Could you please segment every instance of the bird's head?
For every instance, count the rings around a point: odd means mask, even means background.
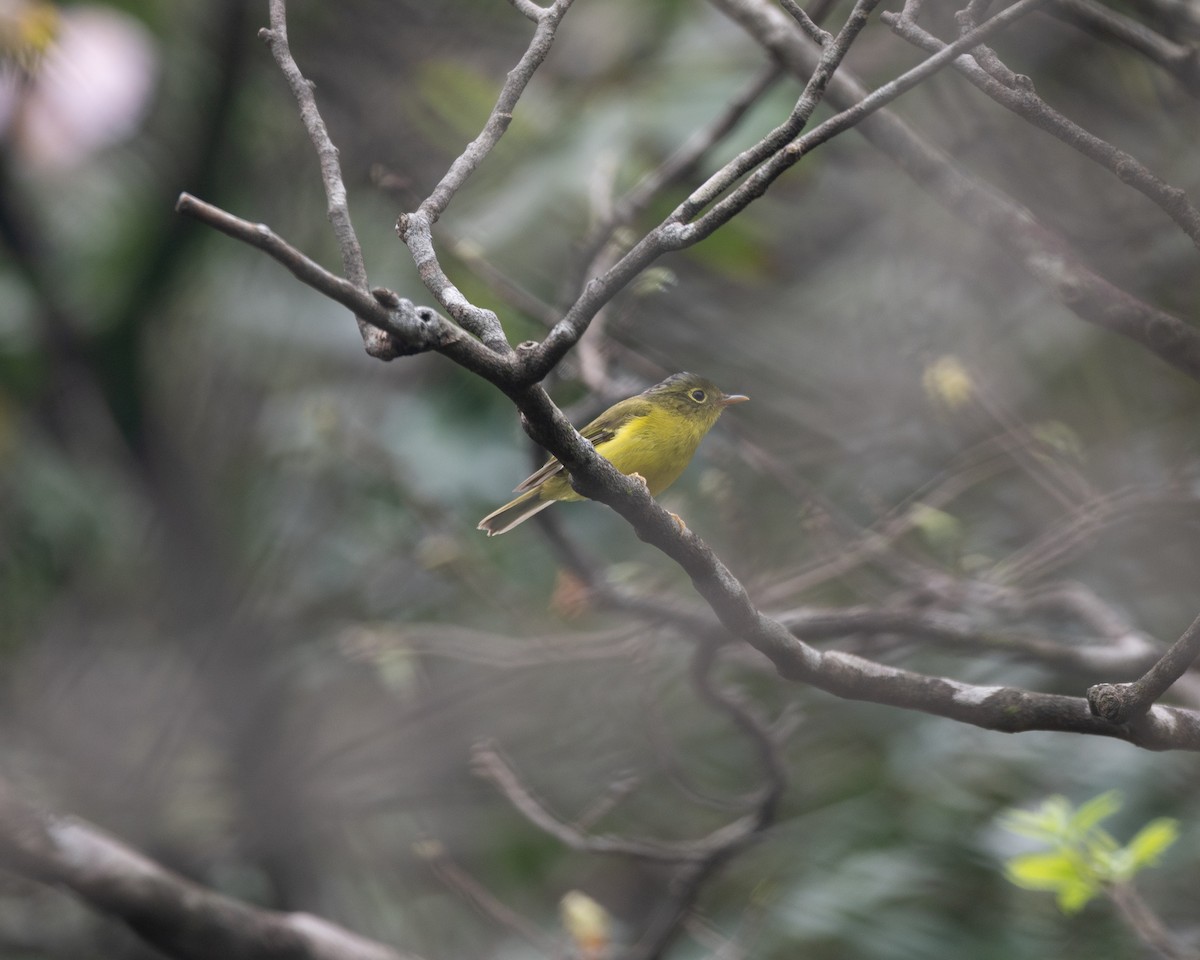
[[[726,394],[710,381],[694,374],[684,372],[675,374],[645,391],[644,396],[668,406],[672,411],[689,419],[701,422],[710,428],[727,406],[747,401],[749,397],[739,394]]]

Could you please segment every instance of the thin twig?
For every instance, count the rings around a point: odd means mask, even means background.
[[[1039,224],[1031,212],[1006,196],[964,175],[943,152],[933,147],[890,111],[880,110],[865,119],[850,114],[837,123],[855,122],[857,131],[959,217],[987,231],[1019,263],[1067,307],[1084,321],[1127,337],[1193,379],[1200,380],[1200,331],[1176,317],[1141,301],[1092,271],[1062,238]],[[772,55],[781,59],[797,74],[806,75],[815,56],[810,44],[795,32],[790,20],[767,0],[710,0],[750,32]],[[869,93],[843,70],[830,83],[828,100],[842,108],[865,101]],[[817,140],[832,134],[830,127],[805,143],[797,140],[796,149],[812,149]],[[682,246],[685,238],[671,237],[672,242]]]
[[[653,545],[679,564],[726,629],[765,655],[783,677],[815,686],[842,697],[893,705],[1008,732],[1042,729],[1095,734],[1123,739],[1150,749],[1200,749],[1200,713],[1158,706],[1131,724],[1115,725],[1092,715],[1085,699],[1038,693],[1014,688],[977,686],[890,667],[837,651],[819,651],[793,636],[784,625],[758,611],[743,585],[692,530],[681,529],[674,518],[651,497],[644,486],[616,471],[574,430],[539,387],[515,394],[530,435],[564,462],[576,489],[586,497],[605,502],[630,522],[639,538]]]
[[[994,577],[1007,583],[1034,582],[1065,564],[1095,539],[1098,534],[1119,522],[1146,515],[1194,514],[1198,499],[1187,492],[1171,490],[1153,490],[1131,487],[1102,495],[1080,505],[1074,513],[1025,546],[994,564]]]
[[[722,843],[711,846],[703,858],[681,866],[672,879],[667,897],[659,903],[646,929],[626,955],[624,960],[654,960],[662,955],[680,932],[704,885],[727,860],[771,826],[786,784],[786,774],[778,743],[773,737],[769,726],[731,690],[720,685],[715,676],[719,645],[701,642],[694,653],[690,675],[693,687],[702,701],[729,717],[754,748],[763,770],[764,783],[751,814],[734,822],[736,829],[724,831]]]
[[[545,9],[531,0],[508,0],[511,5],[530,20],[535,23],[539,22],[545,14]]]
[[[432,224],[440,218],[457,192],[499,141],[511,122],[515,108],[527,85],[550,51],[561,20],[572,5],[573,0],[557,0],[544,9],[523,0],[518,0],[518,8],[524,13],[537,9],[535,20],[537,26],[529,45],[517,64],[509,72],[496,102],[481,132],[454,161],[431,193],[418,207],[418,212]]]
[[[176,211],[190,216],[231,237],[263,251],[292,272],[299,280],[354,312],[357,317],[387,333],[392,340],[396,356],[435,350],[493,383],[501,383],[511,377],[509,360],[487,349],[430,308],[413,304],[409,301],[381,288],[368,292],[319,265],[281,238],[264,224],[247,221],[184,192],[177,200]]]
[[[580,244],[577,268],[569,272],[564,287],[567,302],[578,298],[586,282],[609,269],[622,253],[621,245],[611,240],[618,229],[635,221],[667,187],[687,177],[714,147],[729,135],[746,114],[777,81],[781,74],[779,64],[770,63],[705,127],[697,131],[658,167],[647,174],[627,193],[613,204],[605,191],[603,204],[595,202],[592,207],[603,210]],[[590,321],[588,331],[578,340],[580,378],[594,390],[605,379],[603,357],[597,346],[604,337],[607,308],[602,306]],[[556,314],[551,329],[560,318]],[[605,184],[612,180],[610,176],[604,178]]]
[[[1157,915],[1153,912],[1133,887],[1127,884],[1114,884],[1104,889],[1121,917],[1141,941],[1164,960],[1200,960],[1200,954],[1186,949],[1179,944]]]
[[[809,38],[822,47],[834,39],[830,33],[819,26],[796,0],[780,0],[781,5],[792,17]]]
[[[448,243],[449,251],[472,271],[473,276],[485,283],[493,294],[512,307],[549,329],[559,320],[559,313],[555,308],[515,281],[488,259],[478,245],[469,240],[457,239]]]
[[[1173,75],[1190,95],[1200,98],[1200,50],[1195,46],[1178,43],[1123,14],[1090,0],[1052,0],[1047,12],[1068,22],[1099,38],[1125,45]]]
[[[642,691],[642,708],[646,715],[645,735],[654,753],[658,771],[668,779],[674,788],[688,800],[697,805],[724,812],[743,811],[758,801],[758,791],[753,795],[729,798],[715,796],[692,782],[679,754],[668,741],[666,727],[656,695],[658,690]]]
[[[571,345],[552,335],[539,347],[504,356],[491,351],[430,312],[419,328],[434,332],[421,334],[401,324],[392,335],[410,338],[415,347],[438,350],[503,390],[521,411],[528,434],[561,460],[579,494],[608,504],[630,522],[638,536],[678,563],[725,628],[769,658],[784,678],[810,684],[842,697],[893,705],[1009,732],[1035,729],[1069,731],[1118,737],[1151,749],[1200,749],[1200,714],[1156,705],[1132,723],[1115,725],[1091,715],[1085,700],[999,687],[981,687],[893,668],[836,651],[819,651],[797,639],[784,625],[758,611],[744,586],[705,543],[690,530],[681,530],[675,519],[651,497],[645,485],[622,474],[583,439],[536,381],[540,370],[558,348]],[[607,283],[591,284],[579,303],[580,328],[568,324],[563,334],[569,341],[587,327],[585,317],[647,261],[685,240],[678,231],[658,229],[606,274]],[[938,176],[954,178],[957,174],[891,118],[880,127],[871,124],[872,136],[888,141],[902,136],[904,161],[938,162]],[[262,227],[225,215],[211,218],[229,232],[285,260],[274,235]],[[1160,353],[1167,348],[1187,346],[1168,324],[1157,326],[1146,344]],[[1175,360],[1180,367],[1200,366],[1200,346],[1194,353],[1184,348]],[[661,856],[678,859],[696,855],[695,845],[658,851]],[[594,841],[566,828],[565,840],[589,850]],[[321,271],[311,261],[291,259],[298,275]],[[1113,325],[1125,333],[1128,317],[1119,303]],[[1057,253],[1050,270],[1076,269],[1065,257]],[[181,197],[181,205],[196,214],[201,208]],[[403,303],[393,294],[385,295],[390,305],[398,309]],[[543,811],[553,831],[565,827]],[[1002,202],[1002,216],[1011,217],[1015,211]],[[983,220],[999,212],[991,207],[982,213]],[[982,200],[968,190],[972,208]],[[886,115],[876,113],[871,121],[883,121]],[[779,56],[793,56],[783,45]],[[1200,334],[1192,333],[1192,340],[1200,345]],[[803,137],[792,146],[803,149]],[[978,42],[968,35],[961,43]],[[368,296],[347,283],[359,296]]]
[[[823,512],[832,517],[846,533],[845,537],[815,560],[797,571],[785,572],[782,578],[761,590],[762,602],[778,604],[873,561],[886,557],[893,572],[904,562],[896,547],[897,542],[915,529],[919,515],[913,508],[917,504],[943,509],[961,495],[1009,467],[1008,448],[994,438],[961,456],[939,476],[933,478],[895,505],[870,526],[865,528],[837,512],[831,504],[821,503]]]
[[[581,278],[599,273],[594,267],[595,259],[617,227],[631,223],[646,210],[663,189],[687,176],[717,144],[730,134],[750,110],[777,82],[781,74],[781,67],[772,61],[765,66],[727,106],[724,110],[705,127],[697,131],[657,168],[646,175],[614,205],[609,215],[595,223],[580,244],[580,274],[573,278],[570,288],[572,298],[578,297]]]
[[[721,646],[713,643],[700,643],[693,657],[690,674],[693,687],[702,701],[729,717],[742,734],[752,745],[762,770],[764,787],[756,805],[754,833],[763,830],[773,822],[777,807],[787,783],[787,774],[778,744],[772,735],[769,723],[733,689],[718,683],[715,673]]]
[[[1083,584],[1071,580],[1052,583],[1044,583],[1032,590],[1016,590],[1004,588],[1002,598],[1006,609],[1020,617],[1031,611],[1043,611],[1070,616],[1079,620],[1091,630],[1111,642],[1119,640],[1134,633],[1133,627],[1116,609]]]
[[[817,63],[789,117],[757,143],[727,163],[698,188],[664,221],[647,235],[601,276],[590,280],[574,304],[541,344],[526,357],[526,370],[530,382],[540,381],[582,337],[597,314],[625,285],[663,253],[684,248],[703,238],[687,238],[680,227],[754,168],[779,152],[802,130],[823,98],[826,87],[879,0],[857,0],[847,20],[833,42],[824,45]]]
[[[613,811],[620,803],[634,792],[641,785],[641,778],[634,774],[628,774],[606,785],[603,792],[575,817],[573,825],[581,831],[590,831],[593,826]]]
[[[587,833],[552,813],[526,786],[508,761],[502,757],[495,745],[483,743],[477,745],[472,756],[473,767],[478,774],[491,782],[526,819],[569,848],[579,851],[600,854],[628,856],[652,862],[681,865],[703,863],[717,850],[725,849],[733,838],[742,836],[755,823],[753,815],[740,818],[719,828],[706,836],[693,841],[666,842]]]
[[[844,608],[798,608],[778,615],[778,619],[812,642],[855,635],[865,637],[902,636],[930,643],[952,651],[971,654],[986,650],[1049,666],[1090,671],[1093,675],[1122,671],[1130,675],[1154,662],[1161,652],[1161,647],[1146,638],[1131,634],[1102,643],[1070,644],[1026,633],[1022,634],[978,628],[963,616],[933,610],[889,607],[856,606]]]
[[[1155,203],[1190,237],[1195,245],[1200,246],[1200,211],[1183,190],[1168,184],[1155,175],[1136,158],[1078,125],[1051,107],[1037,95],[1029,79],[1021,76],[1016,83],[1001,82],[992,75],[1002,65],[995,59],[992,70],[985,70],[969,55],[957,57],[953,65],[971,83],[998,103],[1093,161]],[[899,35],[927,51],[938,51],[947,46],[935,36],[903,18],[885,13],[881,17]]]
[[[559,952],[559,945],[553,938],[546,935],[528,919],[503,903],[479,881],[453,860],[443,844],[436,840],[424,840],[415,845],[415,851],[444,885],[471,903],[484,915],[500,926],[517,934],[547,956],[556,957]]]
[[[1133,683],[1120,685],[1100,684],[1088,689],[1088,701],[1094,713],[1115,723],[1124,723],[1142,716],[1192,665],[1200,655],[1200,617],[1197,617],[1178,639],[1144,675]]]
[[[694,242],[707,236],[765,193],[772,183],[811,150],[844,131],[860,123],[952,62],[956,57],[976,47],[985,39],[1010,25],[1049,0],[1020,0],[914,67],[868,94],[775,154],[735,190],[681,230],[684,239]]]
[[[362,250],[351,221],[346,191],[341,172],[338,154],[316,104],[312,83],[304,77],[291,53],[287,35],[286,0],[270,0],[270,29],[260,30],[259,35],[268,45],[298,103],[300,115],[318,156],[327,202],[327,210],[341,253],[345,277],[355,287],[365,292],[368,288],[368,279]],[[358,324],[368,355],[382,359],[390,359],[396,356],[395,346],[383,331],[363,317],[357,317]]]
[[[512,352],[498,319],[493,312],[476,308],[450,280],[440,265],[432,245],[432,227],[444,212],[458,191],[491,151],[511,123],[513,112],[528,83],[551,49],[559,24],[574,0],[556,0],[547,8],[537,8],[535,32],[527,49],[515,67],[509,72],[496,102],[480,134],[465,148],[430,194],[415,211],[401,215],[396,224],[397,233],[409,248],[423,283],[456,321],[482,341],[489,349],[507,355]],[[535,5],[523,1],[516,4],[527,16],[534,11]]]
[[[703,209],[714,202],[744,176],[769,158],[777,156],[806,126],[816,108],[823,99],[830,82],[880,0],[858,0],[842,28],[832,42],[823,45],[818,59],[792,112],[786,121],[753,146],[725,165],[681,204],[674,218],[683,223],[691,221]]]

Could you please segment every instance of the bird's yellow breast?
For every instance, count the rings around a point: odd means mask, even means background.
[[[643,415],[632,417],[618,429],[612,438],[597,445],[597,451],[625,474],[638,473],[646,480],[650,493],[656,496],[671,485],[679,477],[690,461],[711,424],[683,415],[671,408],[653,407]]]

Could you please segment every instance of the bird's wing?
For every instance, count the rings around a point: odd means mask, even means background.
[[[640,416],[644,416],[649,408],[648,402],[640,395],[622,401],[610,408],[579,431],[583,437],[597,447],[612,439],[623,425]],[[538,487],[548,479],[563,472],[563,466],[556,457],[550,457],[545,464],[516,487],[513,492],[521,493]]]
[[[523,493],[538,487],[546,480],[562,471],[562,466],[556,457],[550,457],[544,465],[514,488],[514,493]]]

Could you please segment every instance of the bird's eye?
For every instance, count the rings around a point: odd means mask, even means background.
[[[691,390],[690,396],[695,402],[701,403],[705,401],[706,395],[704,391],[700,389]]]

